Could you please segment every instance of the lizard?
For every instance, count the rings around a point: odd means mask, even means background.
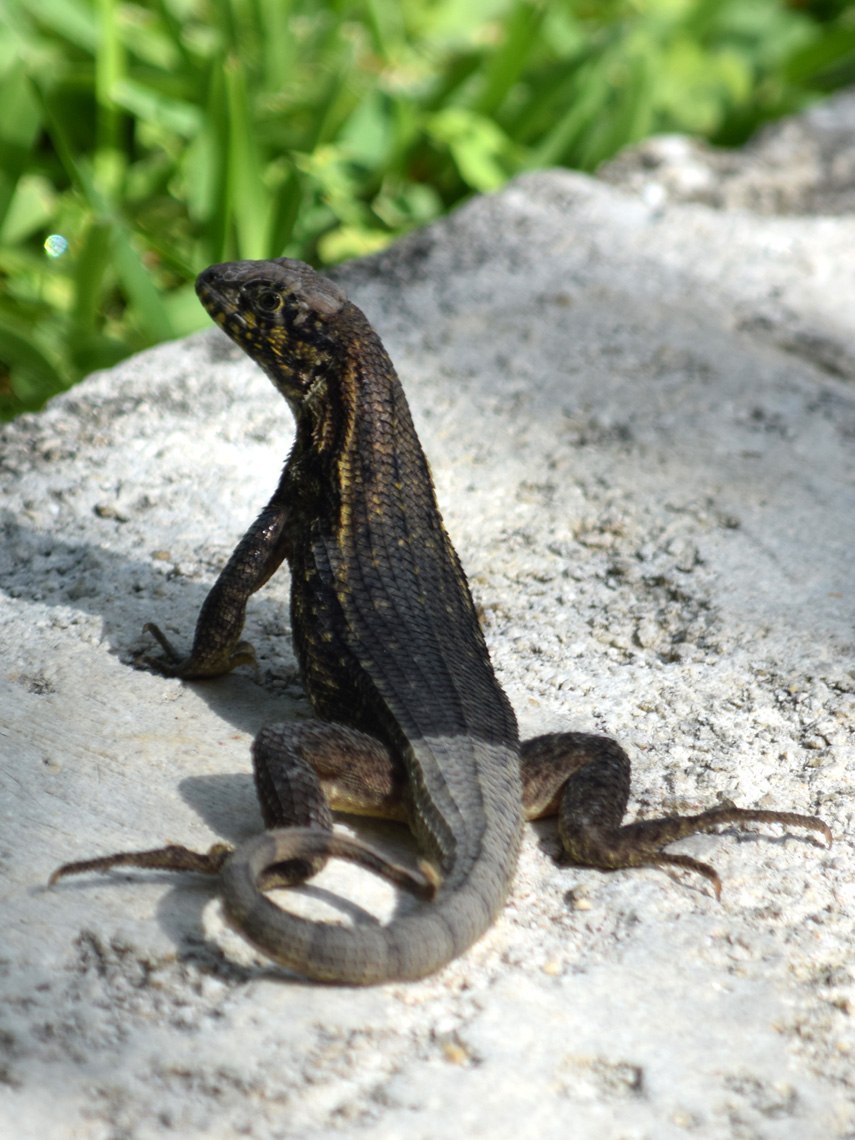
[[[209,678],[255,661],[254,649],[242,637],[248,599],[288,560],[291,574],[291,624],[298,663],[317,721],[263,726],[252,746],[253,769],[265,830],[234,848],[218,843],[205,853],[174,845],[63,864],[51,878],[127,865],[218,874],[226,918],[257,948],[284,967],[317,981],[362,984],[423,978],[465,951],[494,922],[511,890],[524,820],[556,815],[564,861],[611,870],[654,864],[689,869],[707,877],[718,896],[722,887],[715,869],[687,855],[664,850],[678,839],[728,823],[770,822],[819,830],[831,842],[830,828],[816,816],[724,806],[696,814],[622,823],[630,792],[630,761],[624,749],[611,738],[578,732],[551,734],[520,742],[515,714],[494,672],[467,579],[442,522],[430,471],[397,373],[374,328],[338,285],[300,261],[280,258],[213,265],[198,275],[196,293],[212,318],[264,371],[292,408],[297,434],[276,490],[231,556],[200,608],[191,653],[182,657],[155,624],[145,626],[165,655],[142,660],[163,673],[186,680]],[[423,900],[385,924],[316,922],[293,915],[266,896],[271,887],[303,882],[331,857],[349,858]],[[410,826],[423,857],[417,871],[396,865],[368,845],[333,830],[332,810],[403,820]]]

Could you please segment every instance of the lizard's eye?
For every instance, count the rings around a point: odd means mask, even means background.
[[[280,310],[282,306],[282,298],[278,293],[270,289],[259,291],[255,299],[255,307],[262,313],[269,315],[274,314]]]

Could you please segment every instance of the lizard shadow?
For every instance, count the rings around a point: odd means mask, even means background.
[[[42,530],[0,508],[0,532],[5,537],[0,554],[0,588],[12,598],[51,607],[68,607],[101,620],[100,642],[127,667],[145,673],[140,657],[162,653],[154,638],[142,631],[147,622],[157,622],[181,653],[190,651],[197,615],[216,577],[217,567],[194,581],[184,576],[177,563],[132,557],[110,546]],[[265,722],[288,719],[289,704],[298,710],[303,692],[298,680],[297,665],[290,648],[289,573],[284,566],[264,591],[252,597],[245,636],[254,643],[259,653],[261,684],[245,671],[189,685],[223,720],[254,734]],[[229,553],[226,541],[222,562]],[[252,710],[259,708],[258,720]]]
[[[264,828],[253,777],[248,773],[185,776],[178,784],[178,791],[185,803],[194,810],[212,831],[229,843],[238,844],[260,833]],[[417,857],[418,851],[414,838],[405,824],[392,820],[379,820],[371,817],[339,812],[334,812],[336,826],[344,825],[358,834],[361,840],[373,846],[382,846],[390,859],[412,861]]]

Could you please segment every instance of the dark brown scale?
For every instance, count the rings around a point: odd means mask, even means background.
[[[52,876],[131,865],[222,874],[224,906],[235,926],[273,959],[310,978],[359,984],[422,977],[467,948],[497,916],[511,887],[523,819],[558,814],[560,837],[568,859],[606,869],[665,863],[695,870],[721,888],[713,868],[662,849],[680,837],[724,823],[775,822],[829,831],[816,817],[721,808],[692,817],[671,817],[621,826],[629,792],[630,760],[610,739],[574,733],[548,736],[519,744],[514,713],[494,674],[465,577],[442,524],[427,465],[395,369],[363,314],[333,284],[300,262],[281,260],[213,265],[198,278],[197,292],[213,318],[263,368],[293,409],[297,430],[295,445],[274,495],[237,548],[202,607],[190,656],[180,659],[156,626],[148,626],[167,656],[148,662],[165,673],[189,679],[216,675],[255,659],[251,646],[241,640],[247,600],[287,558],[292,572],[291,615],[295,648],[319,722],[264,727],[253,744],[253,765],[266,831],[233,852],[219,844],[204,855],[176,846],[67,864]],[[368,923],[349,928],[299,919],[274,905],[262,892],[305,879],[331,857],[351,859],[429,902],[384,927]],[[408,821],[429,861],[418,874],[397,867],[362,843],[333,834],[330,808]]]

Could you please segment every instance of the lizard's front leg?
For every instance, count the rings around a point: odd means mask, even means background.
[[[818,817],[793,813],[748,809],[723,806],[692,816],[671,816],[622,824],[630,790],[630,762],[624,750],[611,738],[579,733],[538,736],[522,744],[521,761],[526,819],[534,819],[557,814],[559,834],[568,862],[610,870],[647,865],[670,865],[693,870],[709,879],[718,898],[722,889],[720,879],[713,867],[687,856],[664,851],[669,844],[698,832],[708,831],[720,824],[762,822],[805,827],[820,831],[831,844],[831,829]]]
[[[198,617],[192,650],[188,656],[181,657],[156,624],[148,623],[143,629],[155,637],[164,650],[166,657],[143,656],[140,661],[167,675],[188,679],[217,676],[229,672],[239,665],[256,662],[254,649],[249,642],[241,640],[248,598],[269,580],[289,553],[287,525],[289,512],[285,499],[284,474],[276,493],[243,537],[205,599]]]

